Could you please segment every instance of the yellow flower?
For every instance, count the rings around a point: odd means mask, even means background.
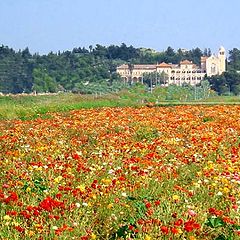
[[[55,178],[54,181],[55,183],[59,183],[62,179],[64,177],[61,176],[59,176]]]
[[[13,220],[12,225],[17,226],[21,225],[17,222],[14,221]]]
[[[3,219],[8,221],[12,219],[11,218],[9,215],[5,215],[3,218]]]
[[[82,192],[86,191],[85,190],[85,186],[84,185],[80,185],[76,187]]]
[[[42,167],[41,166],[36,169],[38,171],[42,171]]]
[[[31,237],[35,234],[35,232],[31,230],[30,229],[27,233],[28,236]]]
[[[21,181],[17,181],[17,185],[22,186],[25,184]]]
[[[113,207],[113,204],[111,203],[107,205],[108,210],[109,209]]]
[[[151,240],[152,238],[148,235],[146,235],[144,240]]]
[[[224,186],[223,192],[228,193],[230,192],[229,188],[225,187]]]
[[[176,229],[178,230],[178,234],[182,234],[183,232],[180,228]]]
[[[107,185],[111,183],[112,182],[111,179],[102,179],[101,181],[102,183]]]
[[[96,239],[97,237],[93,232],[91,235],[91,239]]]
[[[194,236],[190,236],[189,239],[190,240],[197,240]]]
[[[172,196],[173,200],[177,201],[181,199],[180,198],[178,195],[174,195]]]

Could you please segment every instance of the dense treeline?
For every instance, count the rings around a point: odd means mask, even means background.
[[[120,80],[118,75],[114,71],[117,65],[123,62],[123,61],[111,59],[104,56],[101,50],[101,46],[97,45],[95,49],[87,50],[84,48],[76,48],[71,51],[60,52],[56,53],[51,52],[46,55],[31,54],[27,48],[25,50],[16,52],[14,50],[4,46],[0,47],[0,92],[9,93],[34,92],[32,91],[41,92],[71,91],[86,92],[102,91],[100,88],[111,89],[114,85],[117,89],[120,84],[115,83]]]
[[[107,47],[98,44],[94,47],[90,45],[88,49],[82,47],[72,49],[74,50],[55,53],[51,52],[47,55],[31,54],[28,48],[22,50],[16,51],[6,46],[0,46],[0,92],[4,93],[41,92],[46,92],[69,91],[84,93],[91,93],[111,91],[115,91],[123,87],[121,79],[116,73],[116,67],[123,63],[141,64],[158,63],[156,62],[178,63],[182,60],[186,59],[190,60],[199,65],[201,56],[211,56],[211,49],[206,49],[203,51],[197,48],[188,51],[180,49],[176,51],[169,46],[165,51],[157,52],[151,49],[139,48],[134,48],[123,43],[119,46],[111,45]],[[240,51],[235,48],[229,52],[230,55],[228,64],[230,71],[221,76],[217,76],[208,79],[216,91],[220,93],[225,93],[223,85],[229,84],[231,92],[235,94],[239,94],[238,86],[240,77],[236,70],[240,70]]]

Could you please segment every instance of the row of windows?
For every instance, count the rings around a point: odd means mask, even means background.
[[[201,70],[187,71],[182,70],[184,71],[178,71],[172,70],[171,73],[202,73],[202,71]]]
[[[140,75],[144,72],[140,71],[142,72],[138,71],[140,72],[133,71],[132,74],[135,75]],[[119,71],[120,74],[130,74],[130,71]],[[146,72],[153,72],[151,71],[143,71]]]
[[[206,73],[206,71],[196,70],[198,71],[193,70],[195,71],[188,71],[182,70],[184,71],[178,71],[172,70],[171,73],[181,74],[182,73],[184,74],[189,73],[187,74],[196,73]],[[138,75],[136,74],[141,75],[143,72],[142,71],[138,71],[137,73],[137,71],[133,71],[132,75],[133,74],[134,75]],[[130,74],[130,71],[119,71],[120,74]],[[149,72],[150,71],[145,71],[145,72]],[[152,72],[151,70],[150,72]],[[168,70],[167,71],[168,73]]]
[[[188,78],[182,77],[183,78],[177,77],[176,78],[174,77],[169,78],[172,80],[201,80],[204,78],[200,77],[191,77],[193,78],[190,77],[186,77]]]

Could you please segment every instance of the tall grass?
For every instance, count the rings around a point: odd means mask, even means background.
[[[67,93],[67,94],[50,95],[32,96],[18,96],[20,95],[13,96],[8,96],[0,97],[0,120],[7,119],[20,119],[24,120],[29,119],[40,117],[46,117],[48,113],[54,112],[58,112],[67,111],[84,108],[112,107],[123,106],[136,105],[131,99],[122,99],[117,95],[106,95],[102,96],[84,95],[80,95]]]

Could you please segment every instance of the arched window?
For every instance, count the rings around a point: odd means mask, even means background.
[[[211,73],[214,74],[216,73],[216,64],[212,63],[211,68]]]

